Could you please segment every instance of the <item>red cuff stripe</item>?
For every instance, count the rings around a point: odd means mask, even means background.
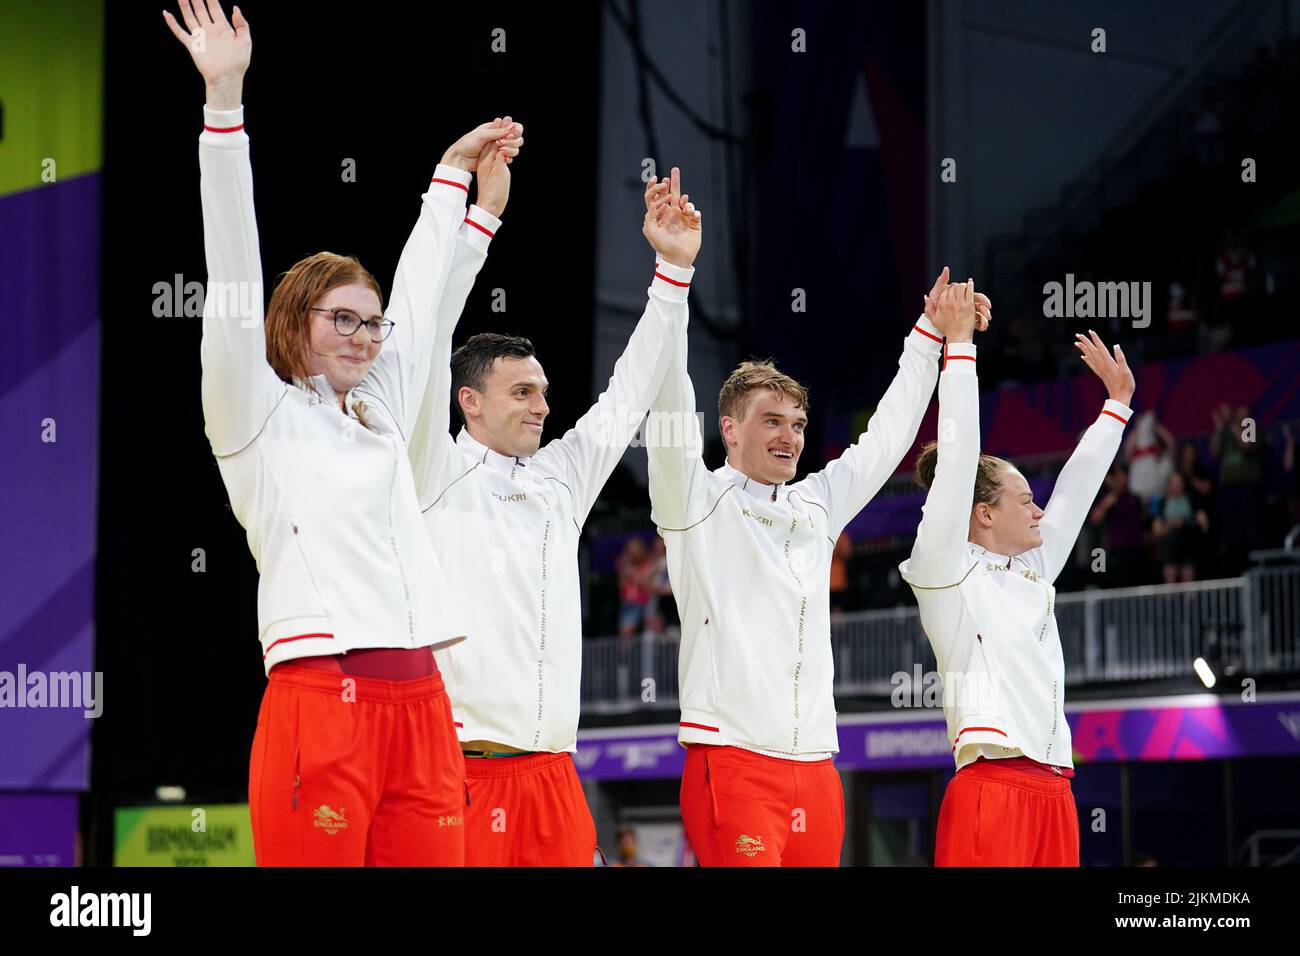
[[[664,275],[657,270],[654,272],[654,276],[674,286],[685,288],[689,288],[690,283],[674,280]],[[715,728],[703,728],[706,729],[717,729]]]
[[[934,341],[942,343],[943,339],[925,331],[918,325],[914,325],[914,331],[918,332],[924,336]]]
[[[947,363],[951,360],[969,360],[973,362],[976,360],[974,356],[962,355],[949,355],[948,346],[945,344],[943,351],[943,362],[941,366],[941,371],[946,370]]]
[[[315,638],[319,638],[334,639],[334,635],[329,633],[311,633],[290,637],[280,638],[273,642],[267,649],[263,656],[264,661],[271,650],[280,643],[290,642],[304,639]]]
[[[432,177],[431,179],[431,183],[439,183],[453,186],[464,190],[468,196],[468,186],[462,183],[456,181]]]
[[[1128,420],[1115,413],[1110,411],[1104,408],[1101,413],[1101,414],[1110,416],[1117,419],[1122,423],[1126,425]]]
[[[244,129],[244,124],[241,123],[236,126],[225,128],[212,127],[205,124],[203,129],[206,131],[218,133],[229,133]]]
[[[466,216],[464,220],[465,223],[477,229],[485,234],[490,238],[494,237],[494,233]]]
[[[716,733],[720,731],[718,728],[691,722],[682,721],[679,726],[683,727],[694,728]]]
[[[964,733],[969,732],[991,732],[999,734],[1005,737],[1008,735],[1005,732],[997,728],[989,727],[968,727],[959,732],[954,741],[953,752],[955,752],[957,742]]]
[[[463,729],[463,725],[464,726],[462,722],[454,722],[455,727]]]

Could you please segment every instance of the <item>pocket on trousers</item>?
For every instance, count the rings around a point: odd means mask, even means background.
[[[981,855],[981,846],[980,842],[982,817],[984,784],[977,781],[976,786],[973,832],[973,841],[974,855],[977,860]]]
[[[719,824],[719,815],[715,791],[712,776],[712,771],[710,765],[709,755],[706,751],[704,755],[705,774],[705,786],[709,802],[710,822],[712,827],[717,828]]]
[[[300,733],[300,692],[295,689],[290,691],[292,704],[291,743],[293,756],[292,777],[292,810],[297,811],[301,801],[301,779],[302,745]]]

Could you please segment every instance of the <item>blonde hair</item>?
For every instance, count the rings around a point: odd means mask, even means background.
[[[279,277],[266,311],[265,328],[267,361],[283,381],[301,386],[311,378],[307,359],[310,343],[311,304],[333,288],[353,284],[362,284],[373,290],[383,307],[382,288],[370,272],[354,257],[321,252],[300,260]],[[362,425],[368,428],[364,403],[356,402],[353,407]]]
[[[972,505],[983,504],[995,506],[1003,489],[1002,474],[1004,470],[1015,468],[1011,463],[999,457],[981,453],[976,473],[974,497]],[[938,442],[932,440],[924,445],[916,461],[916,480],[922,488],[929,490],[933,482],[937,465],[938,453]]]
[[[809,404],[809,393],[806,387],[793,378],[777,369],[771,359],[760,361],[745,361],[735,368],[724,382],[719,393],[718,406],[720,431],[722,417],[730,417],[737,420],[743,420],[753,391],[762,388],[769,390],[775,397],[787,396],[796,406],[807,411]]]

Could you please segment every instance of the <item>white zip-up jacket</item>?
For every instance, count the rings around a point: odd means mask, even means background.
[[[243,128],[243,108],[222,112],[205,107],[199,154],[208,284],[202,334],[202,402],[206,431],[237,519],[243,526],[259,572],[258,622],[265,669],[292,658],[340,653],[359,647],[437,647],[463,640],[467,632],[423,526],[406,450],[435,342],[435,310],[446,291],[452,246],[468,245],[483,251],[498,222],[476,206],[469,213],[484,229],[465,227],[468,173],[440,165],[423,200],[418,221],[402,253],[385,315],[396,324],[365,380],[345,397],[346,415],[323,374],[299,385],[283,382],[267,362],[261,268],[247,135]],[[354,408],[363,399],[371,429],[359,425]]]
[[[448,690],[460,740],[487,740],[530,751],[575,752],[580,700],[582,622],[578,566],[578,537],[598,494],[623,455],[661,385],[676,343],[688,322],[687,293],[694,270],[660,262],[649,287],[647,305],[602,395],[569,431],[524,460],[496,454],[462,429],[454,443],[448,432],[451,382],[449,342],[435,357],[426,408],[412,452],[426,526],[474,639],[436,655]]]
[[[945,691],[944,711],[957,769],[983,756],[992,759],[1022,755],[1044,764],[1073,767],[1071,737],[1064,711],[1064,662],[1056,620],[1054,583],[1072,551],[1081,528],[1117,452],[1132,409],[1118,401],[1107,400],[1096,422],[1087,430],[1059,476],[1039,524],[1043,544],[1016,556],[996,555],[967,540],[980,450],[979,396],[974,344],[950,343],[939,383],[939,458],[910,558],[899,569],[917,597],[922,626],[933,648]]]
[[[700,456],[678,447],[648,444],[652,516],[666,544],[669,575],[682,622],[679,664],[680,742],[738,746],[793,755],[838,752],[830,631],[829,570],[838,534],[890,477],[913,442],[934,389],[942,338],[923,315],[906,339],[897,373],[857,442],[824,469],[792,484],[764,485],[726,464],[710,473]],[[687,341],[683,334],[654,411],[695,415],[695,395],[687,370]]]

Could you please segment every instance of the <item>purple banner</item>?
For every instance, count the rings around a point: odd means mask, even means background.
[[[78,826],[78,795],[67,793],[0,793],[0,866],[78,866],[76,850]]]
[[[0,788],[48,790],[85,789],[88,785],[90,723],[83,701],[66,693],[93,678],[93,614],[98,448],[100,175],[90,174],[0,198],[0,286],[16,338],[0,363],[0,395],[6,412],[0,418],[0,520],[8,546],[0,570]],[[17,686],[21,671],[33,676],[36,686]]]
[[[1066,708],[1074,744],[1073,762],[1195,760],[1257,756],[1300,755],[1300,693],[1262,694],[1253,703],[1206,694],[1177,697],[1083,702]],[[951,768],[952,752],[942,711],[934,709],[841,715],[838,728],[840,749],[835,761],[839,769],[869,771]],[[582,778],[597,780],[675,777],[682,772],[685,750],[677,743],[675,723],[645,727],[580,730],[575,762]]]

